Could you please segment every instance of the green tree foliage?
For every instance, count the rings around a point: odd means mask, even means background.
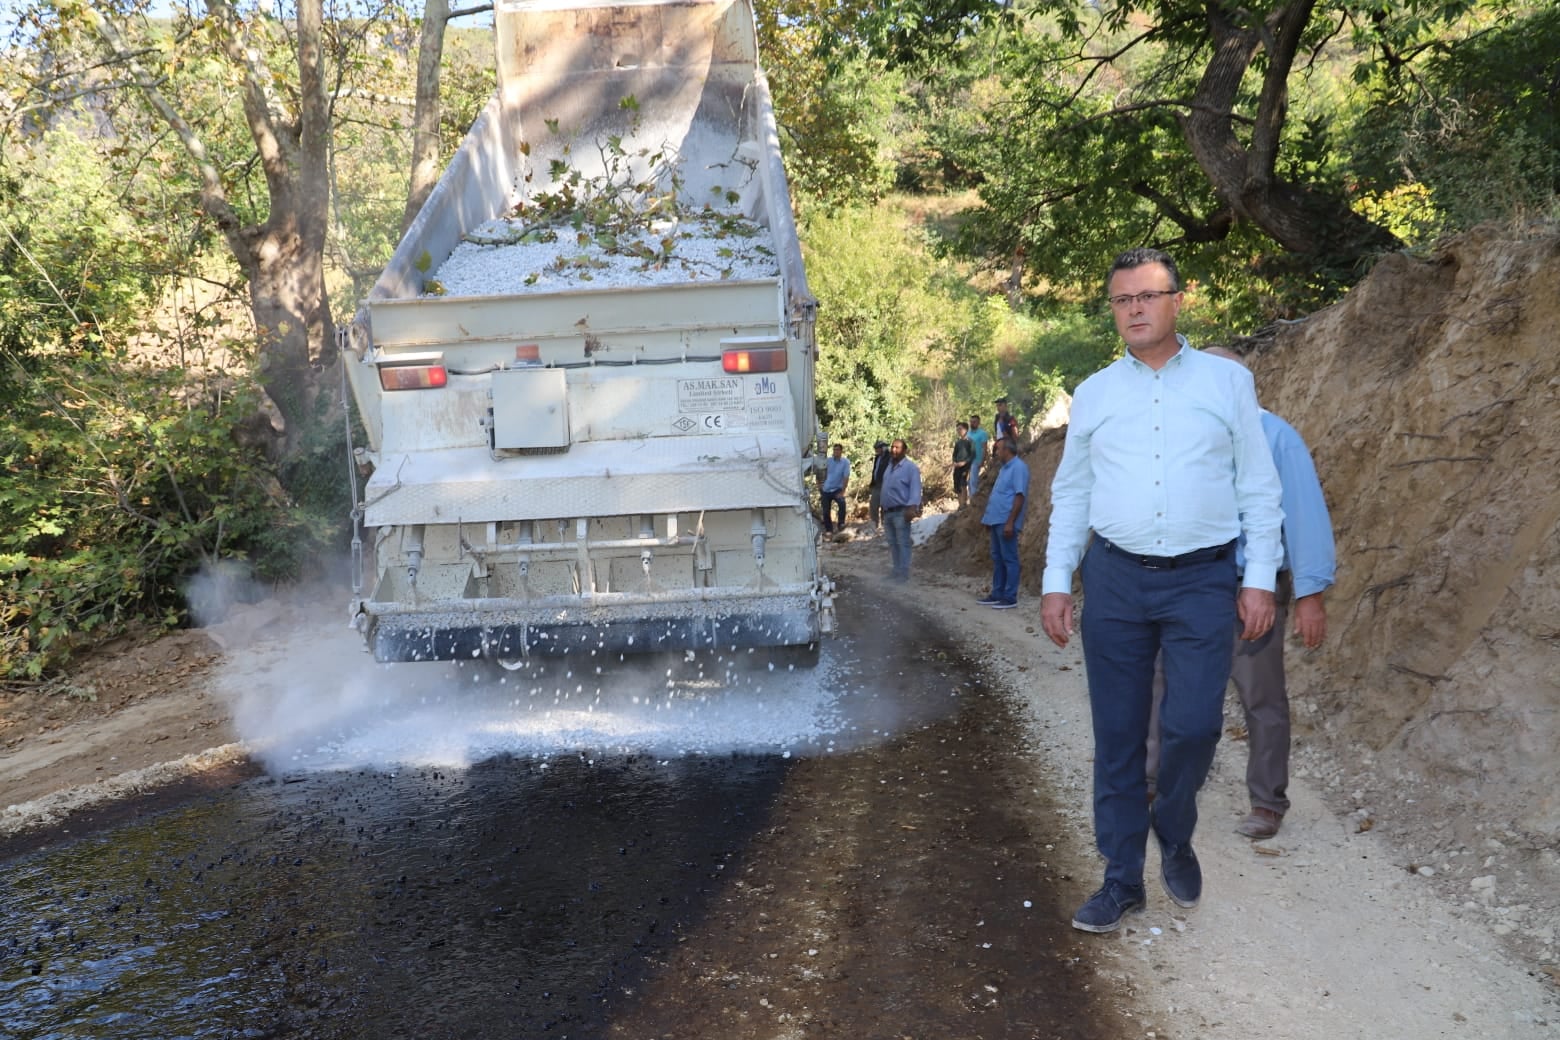
[[[975,319],[964,341],[947,356],[934,374],[925,379],[918,401],[917,429],[941,437],[951,434],[954,422],[979,414],[989,430],[996,396],[1009,397],[1010,409],[1025,426],[1083,380],[1118,355],[1122,347],[1110,317],[1099,310],[1067,305],[1052,308],[1040,316],[1011,310],[1001,295],[987,295],[975,305]]]
[[[289,423],[287,437],[304,437],[315,395],[331,389],[319,370],[335,359],[326,253],[332,231],[349,224],[333,201],[332,183],[342,156],[351,163],[354,149],[375,153],[364,139],[382,110],[408,107],[385,93],[391,69],[405,73],[411,21],[397,0],[301,0],[280,12],[247,0],[178,0],[166,14],[145,0],[84,0],[80,3],[35,6],[25,13],[37,68],[21,85],[17,104],[43,112],[77,98],[91,98],[103,132],[124,141],[150,141],[159,157],[178,155],[177,180],[203,217],[203,232],[224,248],[244,283],[258,341],[259,378]],[[337,233],[333,243],[349,269],[355,250],[350,235]],[[342,180],[372,190],[373,159],[359,163],[363,176]],[[386,248],[382,237],[361,244],[369,252]],[[332,152],[337,130],[342,130],[343,153]]]
[[[782,0],[757,7],[760,61],[769,79],[788,174],[795,197],[827,206],[869,204],[881,197],[893,179],[888,154],[889,123],[903,76],[857,47],[846,47],[862,9],[860,5],[833,6],[813,0]]]
[[[0,366],[0,392],[16,390],[15,373],[41,356],[58,361],[77,353],[98,355],[134,331],[137,307],[145,305],[167,263],[167,244],[140,233],[136,220],[141,185],[125,185],[112,176],[112,165],[103,159],[102,148],[74,128],[61,128],[13,142],[0,162],[0,348],[20,364]]]
[[[954,55],[960,43],[985,26],[1012,24],[1014,5],[1003,0],[860,0],[826,9],[835,20],[834,31],[824,41],[824,52],[831,55],[851,53],[866,54],[895,68],[926,68]]]
[[[356,61],[371,61],[370,90],[359,87],[339,93],[334,102],[330,159],[331,167],[332,233],[328,244],[338,322],[346,319],[375,281],[401,236],[412,148],[414,30],[404,22],[388,38],[395,46],[373,48]],[[444,35],[439,80],[437,149],[432,162],[434,175],[455,150],[493,92],[495,79],[491,30],[451,29]],[[337,274],[344,274],[348,281],[339,293],[335,289]]]
[[[1115,251],[1147,243],[1174,249],[1189,277],[1236,290],[1232,314],[1291,313],[1328,298],[1357,278],[1373,254],[1398,244],[1392,231],[1356,208],[1336,117],[1337,85],[1389,62],[1406,71],[1417,67],[1470,6],[1465,0],[1410,2],[1387,7],[1344,0],[1278,0],[1238,6],[1175,0],[1134,0],[1093,8],[1062,0],[1037,0],[1025,8],[1023,32],[975,38],[965,44],[971,66],[990,62],[990,81],[950,81],[961,94],[940,106],[962,117],[943,134],[941,150],[978,179],[983,206],[972,213],[961,244],[996,268],[1022,267],[1030,286],[1090,295]]]
[[[819,418],[831,440],[844,442],[852,453],[869,447],[874,440],[910,435],[917,392],[916,378],[935,357],[947,355],[978,323],[972,294],[906,225],[901,211],[884,205],[810,214],[801,230],[811,287],[819,300],[817,390]]]
[[[1071,394],[1083,380],[1121,354],[1122,344],[1111,320],[1081,308],[1064,308],[1056,314],[1036,321],[1017,368],[1028,376],[1019,391],[1018,414],[1033,416],[1044,412],[1063,394]]]
[[[929,496],[949,493],[947,460],[956,422],[978,412],[990,421],[996,396],[1011,396],[1020,415],[1033,416],[1108,360],[1119,346],[1108,318],[1087,317],[1075,310],[1057,318],[1034,318],[1010,309],[1001,294],[984,293],[971,286],[967,270],[932,248],[915,208],[892,196],[876,206],[810,213],[802,229],[810,280],[819,300],[817,396],[820,420],[832,441],[841,441],[858,464],[869,458],[872,441],[906,437],[921,467]]]
[[[199,566],[222,557],[251,559],[262,579],[294,578],[302,561],[316,553],[332,532],[288,499],[244,435],[256,408],[253,390],[198,381],[174,369],[138,367],[121,362],[80,360],[69,368],[47,368],[25,377],[30,407],[0,424],[0,459],[9,477],[0,487],[0,676],[40,676],[66,662],[73,652],[141,617],[172,626],[183,619],[183,585]]]
[[[1515,17],[1485,11],[1468,38],[1454,47],[1437,47],[1413,76],[1397,66],[1379,66],[1371,78],[1372,103],[1351,128],[1347,150],[1362,193],[1368,195],[1384,221],[1393,223],[1402,236],[1418,242],[1446,231],[1463,230],[1481,222],[1553,213],[1560,183],[1560,8],[1546,3]]]
[[[262,402],[252,385],[225,373],[247,371],[252,343],[222,338],[230,315],[221,286],[191,278],[174,293],[170,275],[199,270],[186,195],[170,191],[148,146],[132,157],[116,137],[89,133],[75,117],[60,119],[55,130],[16,137],[1,166],[8,191],[0,200],[5,267],[0,269],[0,383],[11,390],[0,424],[0,587],[0,676],[39,676],[59,668],[73,653],[139,619],[167,625],[182,620],[184,579],[217,558],[244,558],[262,577],[290,577],[333,536],[346,509],[341,491],[328,507],[284,494],[254,432]]]
[[[330,393],[315,395],[288,457],[274,461],[269,451],[279,418],[252,381],[256,345],[244,283],[209,216],[194,205],[204,187],[181,141],[127,93],[109,89],[75,63],[82,40],[51,25],[49,56],[21,48],[5,55],[8,70],[29,66],[27,74],[8,77],[0,127],[0,384],[7,406],[0,420],[0,452],[7,478],[0,490],[6,535],[0,535],[0,674],[39,674],[56,668],[69,654],[139,615],[161,624],[181,620],[183,579],[217,558],[239,557],[262,578],[291,577],[341,535],[347,513],[343,424]],[[334,199],[339,260],[377,247],[365,228],[371,223],[390,229],[376,244],[388,254],[407,172],[374,141],[395,137],[396,99],[341,85],[335,112],[345,146],[331,153],[332,170],[361,193]],[[268,202],[229,69],[196,51],[163,72],[162,84],[189,97],[206,146],[205,157],[242,220],[264,220]]]

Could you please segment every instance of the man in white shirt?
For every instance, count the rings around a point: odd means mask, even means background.
[[[1265,439],[1251,373],[1192,349],[1175,329],[1183,298],[1174,259],[1159,250],[1136,249],[1118,256],[1107,278],[1107,295],[1127,353],[1080,385],[1074,397],[1064,454],[1052,486],[1052,511],[1042,592],[1042,627],[1055,644],[1065,647],[1073,632],[1072,574],[1081,566],[1084,595],[1081,623],[1095,741],[1094,810],[1097,847],[1106,861],[1105,884],[1076,912],[1073,927],[1092,932],[1110,932],[1147,901],[1143,881],[1148,833],[1153,830],[1161,853],[1161,880],[1173,903],[1190,909],[1201,897],[1202,875],[1191,842],[1197,819],[1196,801],[1218,740],[1238,616],[1241,638],[1257,639],[1273,625],[1275,576],[1282,561],[1280,483]],[[1158,795],[1150,812],[1145,767],[1155,657],[1162,653],[1168,689],[1162,708]],[[1235,545],[1242,533],[1246,539],[1244,576],[1237,581]]]

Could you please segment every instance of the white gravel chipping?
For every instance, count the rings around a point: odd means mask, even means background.
[[[222,684],[233,709],[234,726],[255,754],[274,772],[425,766],[462,767],[500,755],[546,757],[561,754],[609,755],[647,753],[666,758],[735,752],[814,755],[884,739],[888,735],[881,709],[862,717],[855,702],[872,697],[833,661],[833,645],[826,642],[821,663],[813,670],[773,670],[715,660],[708,675],[670,673],[652,658],[599,667],[590,660],[552,660],[542,675],[515,672],[496,682],[490,670],[476,664],[375,665],[347,649],[345,637],[331,641],[336,653],[298,656],[270,668],[239,668]]]
[[[515,218],[497,218],[474,229],[427,283],[428,295],[463,296],[511,295],[583,288],[605,288],[777,277],[779,268],[769,230],[732,212],[711,210],[639,229],[612,231],[587,226],[578,230],[568,224],[536,226]]]

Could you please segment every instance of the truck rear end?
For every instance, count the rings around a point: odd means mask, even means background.
[[[819,571],[817,536],[804,481],[817,440],[814,410],[815,302],[808,291],[748,0],[651,0],[639,3],[499,3],[494,10],[500,84],[342,339],[344,367],[369,443],[356,454],[369,479],[354,493],[360,522],[352,613],[376,659],[384,661],[491,659],[510,665],[537,656],[790,647],[804,663],[833,626],[832,584]]]

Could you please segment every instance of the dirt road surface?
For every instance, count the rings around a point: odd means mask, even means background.
[[[935,769],[905,779],[890,746],[872,751],[882,784],[847,791],[826,805],[806,801],[828,783],[801,784],[777,826],[760,841],[701,937],[661,954],[631,1015],[614,1024],[610,1036],[787,1037],[842,1035],[806,995],[849,988],[883,1007],[882,1036],[922,1036],[921,1029],[895,1021],[894,1009],[915,1003],[944,1008],[941,1036],[1049,1036],[1046,1022],[1012,1017],[1010,995],[1059,986],[1095,992],[1105,1034],[1126,1037],[1309,1040],[1457,1037],[1523,1040],[1560,1036],[1557,968],[1524,957],[1490,925],[1477,885],[1459,897],[1438,884],[1438,865],[1414,862],[1315,780],[1338,772],[1306,747],[1296,748],[1292,810],[1278,839],[1254,844],[1232,832],[1244,810],[1244,745],[1225,740],[1202,798],[1198,846],[1207,878],[1204,902],[1192,912],[1175,908],[1151,883],[1149,909],[1114,936],[1078,936],[984,974],[972,955],[967,970],[936,977],[900,970],[902,951],[858,937],[917,934],[917,920],[868,928],[927,901],[945,879],[929,875],[907,889],[875,884],[873,863],[957,854],[960,820],[919,818],[908,800],[940,783]],[[252,608],[222,629],[115,648],[75,677],[69,693],[12,692],[0,704],[0,843],[7,854],[89,829],[102,813],[149,811],[143,797],[175,783],[227,783],[255,771],[227,709],[232,687],[266,682],[267,671],[311,640],[341,640],[339,614],[317,604]],[[1089,810],[1090,733],[1081,652],[1055,649],[1040,633],[1036,602],[998,613],[975,605],[981,582],[923,567],[907,587],[883,582],[887,555],[878,541],[864,538],[825,550],[845,592],[844,609],[870,612],[887,603],[930,619],[983,667],[1004,703],[990,718],[1013,753],[992,759],[990,786],[962,790],[973,812],[1006,814],[1013,822],[1013,854],[990,868],[1012,904],[992,907],[960,938],[975,947],[1024,941],[1025,915],[1048,914],[1060,921],[1098,884]],[[844,801],[857,820],[831,828],[825,815]],[[949,920],[927,920],[925,934],[949,935]],[[824,772],[832,767],[821,758],[796,768]],[[817,944],[791,950],[803,935],[819,935]],[[1498,856],[1496,849],[1467,849],[1466,856]],[[949,891],[950,916],[961,894]]]

